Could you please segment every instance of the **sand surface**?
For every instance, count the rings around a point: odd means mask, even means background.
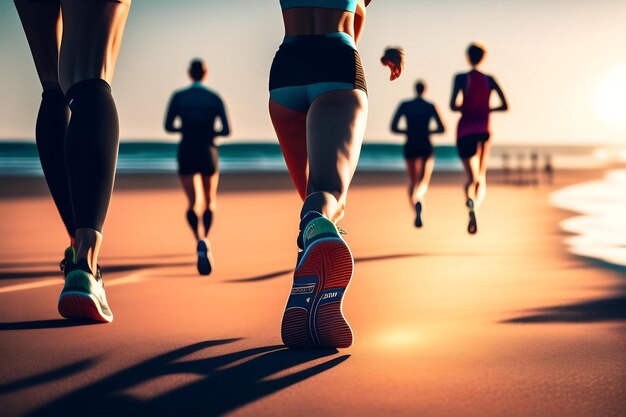
[[[106,227],[101,259],[114,322],[107,325],[79,325],[61,318],[55,308],[63,280],[57,266],[66,244],[61,223],[40,179],[0,180],[0,415],[107,416],[146,415],[323,416],[623,416],[626,409],[625,271],[607,269],[567,254],[558,222],[571,214],[549,207],[549,192],[556,187],[600,175],[592,171],[563,174],[554,187],[512,187],[494,182],[479,215],[479,235],[466,234],[466,214],[458,175],[438,175],[426,199],[423,230],[412,228],[412,211],[406,200],[402,174],[359,174],[349,198],[348,214],[341,223],[355,258],[355,276],[345,298],[344,311],[356,335],[353,347],[344,350],[294,351],[281,347],[280,322],[294,267],[299,201],[284,175],[224,175],[211,239],[216,260],[215,272],[209,278],[197,276],[194,257],[195,243],[184,221],[185,199],[173,176],[119,178]]]

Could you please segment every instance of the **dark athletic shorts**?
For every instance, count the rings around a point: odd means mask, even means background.
[[[420,158],[423,159],[427,159],[433,155],[433,148],[429,141],[409,141],[404,145],[403,152],[404,158],[408,160],[412,160]]]
[[[329,91],[344,89],[357,89],[367,92],[366,84],[362,64],[358,51],[349,44],[349,35],[340,34],[340,36],[322,35],[308,35],[292,37],[289,41],[282,44],[276,54],[271,67],[269,84],[270,98],[280,104],[298,111],[307,111],[309,105],[320,95]]]
[[[191,147],[179,146],[177,158],[178,162],[178,174],[182,176],[193,175],[198,173],[204,176],[211,176],[219,170],[217,146]]]
[[[478,150],[478,144],[483,143],[489,140],[490,135],[487,133],[483,134],[477,134],[465,136],[457,139],[457,150],[459,155],[461,159],[466,159],[470,158],[476,154]]]

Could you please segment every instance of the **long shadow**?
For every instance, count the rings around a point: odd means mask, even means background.
[[[59,368],[26,378],[4,385],[0,385],[0,395],[10,393],[22,389],[44,384],[62,379],[81,372],[91,367],[97,362],[95,358],[87,359],[65,366]]]
[[[45,329],[62,328],[82,326],[102,324],[89,320],[67,319],[48,319],[46,320],[40,320],[16,322],[8,322],[0,323],[0,331],[27,330]]]
[[[177,253],[171,254],[155,254],[148,256],[126,256],[104,257],[103,260],[106,263],[117,261],[118,262],[123,260],[144,259],[148,258],[157,259],[168,259],[175,258],[190,257],[194,255],[193,253]],[[0,263],[0,269],[21,268],[56,265],[59,262],[60,258],[55,260],[41,261],[12,262]]]
[[[598,259],[585,256],[571,254],[570,258],[577,261],[583,260],[587,263],[616,274],[618,284],[607,289],[612,291],[609,296],[563,305],[550,306],[528,310],[527,314],[501,321],[500,323],[515,323],[522,324],[545,323],[586,323],[603,322],[626,321],[626,287],[623,280],[626,267],[614,264]]]
[[[41,278],[46,277],[57,276],[61,273],[58,268],[53,270],[37,271],[30,271],[0,272],[0,279],[14,279],[37,278]]]
[[[238,283],[255,282],[268,280],[279,277],[283,275],[291,274],[293,271],[293,269],[285,269],[287,270],[282,270],[261,275],[251,277],[236,279],[232,279],[223,281],[229,283]]]
[[[359,263],[388,260],[405,258],[422,257],[441,257],[464,256],[474,256],[469,253],[405,253],[401,253],[399,254],[391,254],[374,256],[364,257],[356,257],[354,260],[355,263]]]
[[[49,266],[55,263],[55,261],[32,261],[28,262],[14,262],[0,263],[0,269],[19,268],[30,267],[45,266]],[[56,263],[59,263],[57,259]]]
[[[587,323],[596,322],[619,321],[626,320],[626,295],[617,296],[566,305],[546,307],[534,310],[534,313],[501,321],[501,323],[523,323],[527,324],[538,323]]]
[[[354,258],[355,264],[360,263],[380,261],[405,258],[418,257],[441,256],[473,256],[470,254],[457,254],[435,253],[402,253],[400,254],[393,254]],[[226,283],[239,283],[256,282],[274,279],[292,273],[294,269],[285,269],[256,276],[243,278],[225,280]]]
[[[136,264],[102,266],[102,273],[105,274],[110,273],[127,272],[139,270],[144,269],[154,269],[166,267],[185,266],[195,265],[193,262],[171,262],[169,263],[158,263]]]
[[[185,357],[216,346],[235,342],[238,338],[203,342],[177,349],[121,371],[113,375],[52,402],[33,412],[30,416],[138,416],[142,415],[157,416],[219,416],[328,370],[344,362],[350,355],[342,355],[298,371],[289,371],[290,369],[338,353],[334,350],[291,350],[281,346],[269,346],[253,348],[211,357],[209,351],[199,359],[184,359]],[[164,377],[179,381],[174,389],[145,400],[132,396],[126,391]],[[180,379],[189,374],[196,376],[188,383],[181,383]]]
[[[145,269],[152,269],[176,266],[188,266],[194,264],[190,262],[173,262],[169,263],[155,263],[133,264],[102,266],[102,272],[105,276],[108,273],[130,272]],[[62,273],[57,269],[52,270],[42,271],[28,271],[20,272],[22,271],[10,272],[0,272],[0,279],[15,279],[38,278],[54,276],[58,276]]]
[[[150,254],[149,256],[143,255],[136,255],[114,256],[106,256],[102,258],[104,261],[108,262],[124,260],[143,259],[149,258],[156,259],[169,259],[173,258],[194,257],[196,253],[193,251],[183,253],[178,253],[156,254]]]

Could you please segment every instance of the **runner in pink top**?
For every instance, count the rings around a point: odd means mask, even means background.
[[[474,235],[477,231],[476,210],[483,200],[486,192],[486,171],[491,147],[489,125],[489,116],[491,112],[508,110],[508,105],[503,92],[493,77],[479,72],[476,68],[483,58],[485,53],[484,48],[476,44],[471,44],[467,51],[468,59],[472,67],[471,72],[456,74],[450,106],[453,111],[460,111],[462,115],[459,121],[457,132],[457,149],[468,177],[468,181],[465,185],[466,204],[469,210],[469,217],[468,232]],[[501,106],[490,108],[490,95],[495,90],[501,100]],[[462,91],[462,103],[458,105],[458,97]]]
[[[491,84],[490,77],[481,73],[474,69],[466,74],[465,88],[463,90],[463,102],[461,106],[461,111],[462,115],[459,121],[457,133],[457,137],[459,141],[468,136],[489,134],[489,99],[491,91]]]

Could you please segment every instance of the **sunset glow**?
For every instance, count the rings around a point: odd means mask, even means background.
[[[605,123],[609,124],[615,128],[626,128],[626,63],[614,67],[605,74],[600,80],[594,95],[594,104],[598,117]]]

